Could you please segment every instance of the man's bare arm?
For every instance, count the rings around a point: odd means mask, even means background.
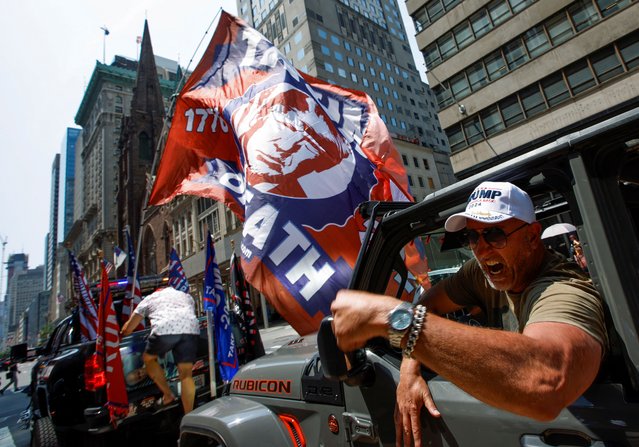
[[[130,317],[128,321],[124,324],[121,330],[121,334],[124,336],[130,335],[138,326],[142,321],[144,317],[141,314],[133,313]]]

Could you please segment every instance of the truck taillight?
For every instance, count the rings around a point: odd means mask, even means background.
[[[85,361],[85,372],[84,376],[85,380],[85,389],[88,391],[94,391],[97,389],[106,385],[106,375],[104,370],[100,366],[98,360],[97,355],[94,354]]]
[[[306,443],[304,435],[300,425],[298,421],[294,416],[281,414],[278,415],[280,419],[283,423],[295,447],[306,447]]]

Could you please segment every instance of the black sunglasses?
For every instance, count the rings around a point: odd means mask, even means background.
[[[478,244],[480,237],[483,237],[484,241],[494,248],[501,249],[507,246],[507,238],[517,231],[529,225],[528,223],[525,223],[508,233],[504,232],[504,230],[498,227],[494,227],[482,230],[481,233],[475,230],[467,230],[462,237],[462,242],[465,247],[473,248]]]

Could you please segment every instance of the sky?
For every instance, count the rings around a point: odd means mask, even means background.
[[[155,55],[179,61],[182,67],[195,68],[214,31],[212,24],[221,7],[235,15],[237,10],[235,0],[189,0],[182,2],[163,0],[23,0],[4,2],[0,19],[0,46],[2,58],[0,69],[0,87],[3,91],[0,106],[0,241],[6,243],[3,261],[7,260],[10,254],[25,253],[29,255],[29,268],[44,264],[45,239],[49,226],[52,163],[56,153],[61,153],[66,127],[76,127],[74,119],[97,60],[112,63],[115,54],[137,59],[138,48],[136,37],[142,35],[145,17],[148,21]],[[0,292],[6,288],[6,270],[2,269]],[[407,24],[409,37],[414,44],[412,25]],[[399,0],[401,12],[406,16],[404,1]],[[110,31],[105,37],[103,26]]]

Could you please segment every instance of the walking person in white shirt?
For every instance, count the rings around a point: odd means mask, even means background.
[[[176,398],[169,387],[163,368],[158,362],[158,357],[171,350],[178,369],[181,385],[181,397],[185,415],[193,409],[195,394],[195,386],[192,375],[192,369],[197,353],[197,344],[200,331],[195,311],[195,304],[191,295],[177,290],[171,287],[167,287],[157,291],[143,299],[133,312],[121,331],[122,336],[129,335],[146,317],[150,319],[151,331],[143,357],[144,363],[148,374],[163,393],[162,402],[165,405],[172,403]]]

